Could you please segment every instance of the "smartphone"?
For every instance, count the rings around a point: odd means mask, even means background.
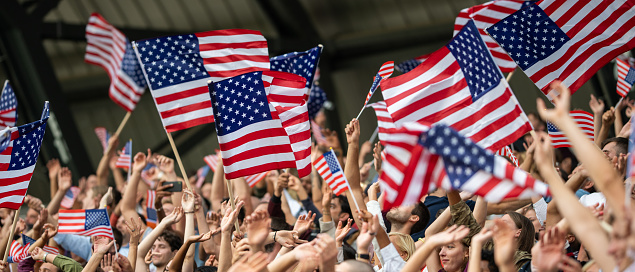
[[[172,187],[167,189],[166,191],[171,192],[181,192],[182,190],[182,182],[180,181],[168,181],[170,182],[165,182],[164,185],[168,185],[170,184],[174,185]]]

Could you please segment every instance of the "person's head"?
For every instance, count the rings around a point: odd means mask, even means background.
[[[614,137],[604,140],[601,145],[603,153],[611,160],[616,157],[619,157],[620,154],[628,154],[628,139],[620,137]]]
[[[165,214],[168,215],[172,213],[174,209],[174,206],[172,202],[169,198],[163,198],[162,201],[162,207],[164,211]]]
[[[322,109],[318,111],[314,118],[314,120],[318,125],[319,126],[323,128],[326,126],[326,115],[324,111],[324,108],[322,108]]]
[[[341,221],[344,225],[350,217],[351,218],[352,213],[346,196],[341,195],[339,196],[334,196],[331,201],[331,216],[334,221]]]
[[[168,263],[174,256],[183,243],[183,241],[179,234],[174,231],[166,229],[161,234],[154,242],[152,246],[152,262],[155,266],[160,267],[165,267]]]
[[[62,272],[62,270],[58,268],[58,267],[51,263],[43,262],[39,269],[39,272]]]
[[[367,263],[355,260],[347,260],[340,263],[335,266],[335,272],[374,272],[374,269]]]
[[[39,215],[39,212],[31,208],[29,208],[26,215],[25,223],[30,226],[33,226],[38,219]]]
[[[210,183],[204,183],[201,188],[201,196],[205,199],[210,199],[212,190],[212,184]]]
[[[455,242],[448,244],[442,246],[439,252],[439,256],[443,267],[445,271],[450,272],[462,272],[465,268],[468,262],[469,252],[469,247],[460,241],[455,241]]]
[[[518,242],[518,250],[521,251],[531,252],[531,248],[532,248],[535,242],[535,233],[534,226],[530,220],[526,217],[516,212],[507,212],[501,219],[515,232],[514,236]]]
[[[391,209],[386,215],[386,217],[391,224],[396,228],[400,228],[405,226],[410,227],[410,233],[405,234],[411,234],[416,233],[423,230],[427,224],[430,218],[429,212],[426,206],[423,203],[419,202],[413,205],[402,206]]]
[[[92,188],[87,191],[86,196],[83,200],[83,209],[92,209],[99,208],[99,203],[104,194],[106,194],[108,190],[108,186],[103,186],[99,185],[101,186],[93,186]]]
[[[534,227],[535,234],[536,233],[537,233],[543,230],[544,230],[544,228],[541,223],[537,216],[536,212],[534,209],[532,204],[531,204],[524,207],[520,210],[520,214],[530,220]]]
[[[388,235],[391,242],[395,247],[400,256],[404,261],[408,261],[411,256],[413,255],[415,250],[416,250],[414,242],[410,235],[408,234],[396,233],[392,232]]]
[[[201,266],[196,268],[195,272],[217,272],[217,267],[211,266]]]

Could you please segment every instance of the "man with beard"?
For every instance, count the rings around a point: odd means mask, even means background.
[[[415,204],[407,206],[402,206],[391,209],[386,215],[387,220],[391,223],[391,230],[389,234],[390,239],[403,259],[407,261],[414,252],[415,250],[415,246],[414,241],[411,235],[420,231],[424,230],[430,217],[427,207],[423,203],[419,202]]]

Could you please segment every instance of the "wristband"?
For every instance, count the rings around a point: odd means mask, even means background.
[[[192,214],[195,212],[191,211],[193,212],[184,212],[184,214]]]
[[[44,254],[43,260],[41,261],[46,262],[47,255],[50,253],[46,252]]]
[[[370,260],[370,255],[368,254],[356,254],[358,259],[361,258],[361,259]]]
[[[276,241],[276,239],[277,231],[274,231],[274,236],[273,239],[275,243]]]

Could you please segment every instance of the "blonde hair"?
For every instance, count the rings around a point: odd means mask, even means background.
[[[407,261],[414,253],[416,249],[414,241],[410,235],[395,232],[391,232],[390,234],[389,232],[389,237],[395,237],[397,238],[393,243],[396,248],[401,251],[406,252],[406,258],[403,260]]]

